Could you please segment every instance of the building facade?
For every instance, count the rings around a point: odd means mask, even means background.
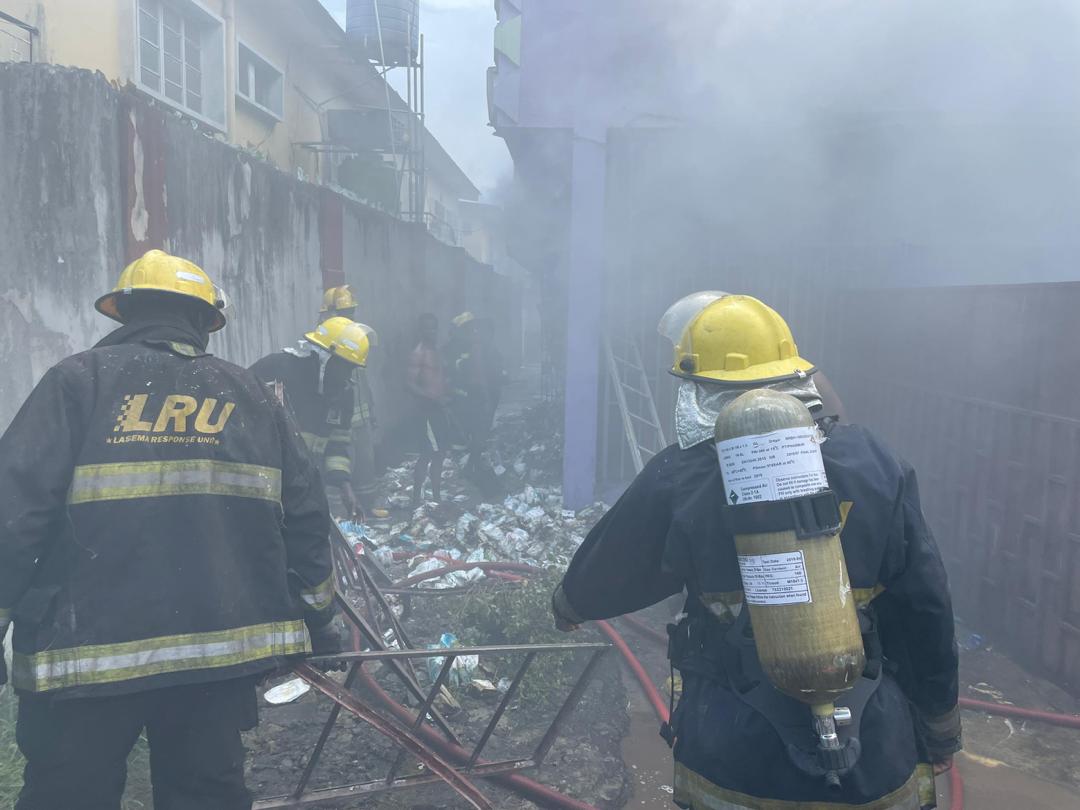
[[[345,32],[317,0],[0,0],[0,61],[39,61],[96,70],[121,86],[128,84],[191,121],[193,126],[245,150],[302,179],[331,186],[392,215],[424,222],[440,242],[464,247],[464,217],[458,202],[479,200],[479,191],[378,69],[347,39]],[[422,150],[409,143],[411,155],[422,154],[422,159],[406,157],[403,144],[422,137]],[[422,182],[409,184],[410,173],[422,175]]]

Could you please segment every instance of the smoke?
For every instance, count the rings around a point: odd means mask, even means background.
[[[704,173],[715,194],[693,201],[717,211],[717,217],[743,243],[847,247],[874,255],[867,282],[883,284],[1001,282],[1075,278],[1076,223],[1080,207],[1080,87],[1080,7],[1067,0],[904,0],[818,0],[799,4],[774,0],[677,0],[655,16],[670,52],[669,68],[660,72],[666,91],[655,95],[667,114],[712,132],[713,146],[692,152],[698,174]]]
[[[534,89],[537,71],[547,72],[536,108],[539,125],[572,125],[587,137],[642,141],[637,149],[609,142],[609,180],[616,188],[608,246],[636,245],[636,253],[697,264],[748,264],[766,257],[775,264],[825,264],[859,276],[855,283],[886,286],[1066,280],[1078,277],[1076,222],[1080,221],[1080,24],[1080,6],[1070,0],[835,0],[670,0],[664,3],[628,0],[619,13],[552,0],[549,11],[527,10],[525,32],[533,62],[524,68]]]

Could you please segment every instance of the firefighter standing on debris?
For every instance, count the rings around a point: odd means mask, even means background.
[[[162,810],[250,809],[240,731],[257,724],[256,679],[296,655],[337,651],[326,500],[317,474],[290,418],[252,374],[206,353],[209,334],[225,326],[223,298],[200,267],[153,250],[124,270],[116,289],[97,301],[97,310],[124,324],[91,349],[65,359],[46,373],[0,440],[0,639],[14,622],[12,682],[19,696],[18,744],[27,761],[18,810],[118,810],[124,789],[127,757],[144,728],[149,742],[155,805]],[[0,656],[0,683],[7,681]]]
[[[672,665],[682,673],[682,696],[665,734],[675,747],[675,804],[692,810],[857,807],[879,810],[917,810],[935,805],[933,774],[947,769],[960,745],[957,657],[950,597],[940,555],[922,514],[914,471],[864,428],[841,423],[825,410],[813,379],[815,367],[799,357],[789,329],[779,315],[752,297],[704,293],[688,297],[669,310],[660,328],[676,345],[673,373],[681,379],[675,416],[679,443],[655,456],[581,545],[552,601],[559,629],[569,630],[584,621],[632,613],[687,589],[686,613],[670,628]],[[864,710],[861,725],[861,756],[837,792],[796,767],[771,720],[800,705],[769,686],[765,705],[750,705],[744,697],[763,680],[731,632],[745,608],[733,536],[725,524],[724,485],[712,438],[719,411],[751,388],[782,391],[804,402],[827,437],[821,449],[829,485],[840,499],[843,550],[860,619],[867,662],[864,677],[881,677]]]
[[[352,519],[358,510],[352,483],[352,462],[351,457],[352,427],[355,421],[356,398],[352,380],[354,369],[366,367],[370,348],[377,338],[371,328],[342,317],[332,317],[322,322],[295,347],[291,347],[263,358],[252,366],[252,370],[263,382],[272,387],[296,418],[307,446],[321,465],[333,511],[340,517]]]
[[[384,498],[380,497],[375,456],[376,435],[378,428],[374,406],[374,399],[366,368],[357,367],[353,371],[352,383],[356,402],[354,410],[352,428],[352,483],[354,494],[361,509],[378,519],[387,518],[389,514]],[[354,321],[358,307],[358,303],[349,285],[327,289],[325,294],[319,320],[323,322],[333,317],[344,317]]]

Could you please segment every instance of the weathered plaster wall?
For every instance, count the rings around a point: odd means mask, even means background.
[[[119,97],[100,76],[86,72],[23,64],[0,65],[0,425],[6,425],[35,381],[60,357],[86,347],[105,332],[108,322],[92,310],[91,301],[110,287],[123,260],[118,137]]]
[[[360,317],[375,326],[383,340],[371,363],[385,426],[392,429],[405,412],[395,400],[417,313],[435,310],[444,321],[467,308],[495,316],[502,334],[514,334],[518,311],[510,282],[458,249],[440,244],[422,228],[399,221],[286,174],[263,161],[196,130],[183,119],[128,92],[114,90],[99,73],[39,65],[0,65],[0,318],[0,429],[6,425],[36,380],[62,356],[87,348],[113,325],[92,310],[92,301],[113,285],[124,264],[152,247],[161,247],[200,263],[228,293],[230,325],[211,340],[211,351],[243,366],[293,341],[314,324],[324,285],[348,280],[357,285],[363,303]]]

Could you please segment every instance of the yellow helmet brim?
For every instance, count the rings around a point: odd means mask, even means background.
[[[136,289],[128,290],[124,289],[114,290],[100,297],[95,303],[95,308],[98,312],[115,321],[123,323],[117,304],[118,298],[122,295],[132,294],[143,291],[151,291],[172,295],[189,300],[197,301],[213,312],[215,317],[209,329],[210,333],[221,330],[226,324],[227,320],[223,312],[219,309],[197,297],[162,287],[143,285]]]
[[[676,366],[670,370],[672,374],[681,378],[711,382],[729,383],[739,385],[773,383],[812,375],[818,370],[813,363],[801,357],[792,358],[754,365],[748,368],[739,370],[716,370],[694,373],[684,371]]]

